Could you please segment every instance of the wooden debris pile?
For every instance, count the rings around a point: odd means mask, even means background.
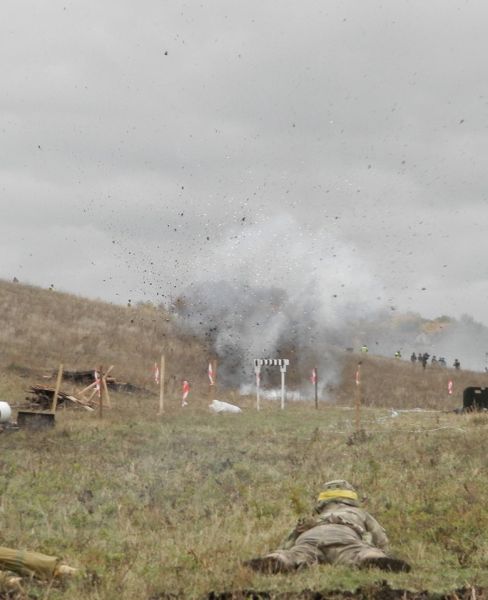
[[[55,388],[42,385],[32,385],[27,391],[32,395],[25,398],[29,402],[29,406],[38,410],[50,410],[52,405],[55,392]],[[94,410],[94,406],[98,403],[92,399],[88,400],[60,391],[59,390],[57,403],[58,407],[64,405],[64,406],[73,405],[78,406],[90,411]]]
[[[131,394],[152,395],[154,392],[128,382],[122,382],[118,381],[113,377],[108,375],[108,370],[105,378],[108,389],[113,391]],[[95,380],[95,370],[81,370],[77,371],[63,371],[63,380],[71,381],[77,384],[83,384],[87,385],[92,384]],[[53,378],[56,374],[54,371],[48,378]]]
[[[63,380],[73,381],[73,382],[87,385],[91,383],[95,380],[95,370],[91,370],[71,371],[63,371]],[[108,376],[106,378],[107,386],[112,387],[115,383],[115,378]]]

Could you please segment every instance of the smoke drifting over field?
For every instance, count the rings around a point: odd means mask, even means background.
[[[352,247],[326,231],[319,235],[305,230],[291,216],[284,216],[265,226],[256,225],[233,231],[225,242],[216,246],[214,260],[202,267],[201,263],[194,266],[193,281],[174,301],[174,310],[193,331],[206,337],[212,350],[219,358],[219,381],[229,385],[239,385],[244,381],[253,381],[252,358],[281,357],[291,359],[290,373],[303,383],[313,365],[318,367],[322,386],[337,381],[338,373],[336,363],[337,350],[352,348],[357,351],[362,343],[367,344],[371,352],[391,357],[398,348],[407,359],[412,351],[445,356],[449,365],[458,357],[464,367],[482,371],[488,344],[488,330],[468,317],[457,320],[447,317],[431,320],[424,319],[417,313],[400,314],[385,295],[380,279]],[[276,383],[278,373],[266,375],[271,383]],[[214,273],[213,264],[219,265]]]

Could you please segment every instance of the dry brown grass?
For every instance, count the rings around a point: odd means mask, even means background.
[[[355,374],[358,362],[361,361],[361,399],[364,406],[379,407],[389,407],[403,409],[422,408],[427,409],[450,410],[462,406],[462,391],[469,386],[488,386],[488,374],[428,365],[425,371],[420,364],[413,365],[408,361],[356,354],[343,356],[341,385],[332,392],[338,404],[353,404],[356,393]],[[453,380],[453,395],[448,395],[448,380]]]
[[[19,284],[0,281],[0,365],[4,368],[11,365],[41,369],[54,369],[63,360],[66,370],[90,369],[100,365],[116,365],[114,374],[118,379],[149,387],[152,380],[152,364],[164,353],[167,359],[166,387],[170,394],[179,394],[181,378],[190,379],[197,390],[199,385],[205,385],[206,362],[208,353],[202,342],[191,335],[186,335],[165,310],[149,304],[132,307],[115,306],[104,302],[89,300],[72,295]]]
[[[208,388],[206,373],[207,360],[211,352],[204,341],[186,332],[185,323],[161,308],[148,304],[131,307],[117,306],[72,295],[0,280],[0,367],[18,375],[26,368],[35,370],[40,378],[45,370],[54,370],[61,361],[67,370],[90,369],[100,365],[115,365],[114,375],[120,380],[131,382],[158,391],[152,381],[151,367],[163,352],[166,356],[166,394],[178,404],[181,392],[181,381],[184,377],[192,382],[192,397],[206,397]],[[426,370],[405,360],[400,361],[377,356],[336,352],[336,360],[342,370],[339,384],[330,389],[329,400],[334,404],[353,405],[356,393],[355,372],[358,361],[362,361],[361,396],[363,405],[401,408],[452,409],[462,405],[462,390],[469,385],[488,385],[488,374],[428,366]],[[298,373],[292,364],[288,380],[299,385],[308,374]],[[454,394],[448,397],[447,386],[449,378],[453,380]],[[229,390],[226,397],[231,400],[237,398]],[[18,399],[13,389],[11,398]],[[303,353],[309,354],[311,349],[303,349]],[[310,364],[315,360],[311,354]]]

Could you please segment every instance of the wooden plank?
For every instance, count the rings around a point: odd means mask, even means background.
[[[112,408],[110,395],[109,392],[106,379],[107,379],[107,377],[114,367],[114,365],[111,365],[103,376],[102,379],[101,384],[105,393],[107,401],[107,406],[108,408]]]
[[[81,390],[78,394],[82,395],[89,390],[96,386],[96,382],[94,382],[92,383]]]
[[[109,392],[108,387],[106,381],[106,376],[103,376],[102,381],[103,388],[106,396],[107,402],[107,407],[109,408],[113,407],[111,405],[111,401]]]
[[[99,385],[99,417],[102,418],[103,416],[103,383],[102,385],[104,375],[103,372],[103,366],[98,367]]]
[[[63,364],[60,364],[59,368],[58,373],[55,390],[52,404],[51,409],[51,414],[55,414],[57,406],[58,397],[60,389],[62,379],[63,371]]]

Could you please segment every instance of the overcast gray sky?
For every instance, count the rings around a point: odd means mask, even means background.
[[[488,212],[488,47],[486,2],[463,0],[313,0],[179,1],[3,0],[0,10],[0,71],[3,79],[0,100],[0,276],[112,301],[163,300],[193,282],[218,279],[285,286],[292,295],[300,294],[311,279],[324,297],[417,311],[428,317],[468,313],[488,325],[488,284],[486,263]]]

